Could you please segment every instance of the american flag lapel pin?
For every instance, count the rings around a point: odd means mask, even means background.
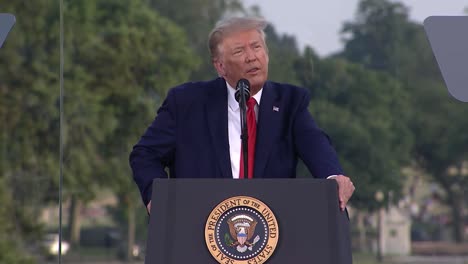
[[[279,107],[275,106],[273,106],[273,111],[278,112],[279,112]]]

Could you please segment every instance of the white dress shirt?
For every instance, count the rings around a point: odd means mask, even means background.
[[[235,98],[235,88],[231,87],[226,81],[228,92],[227,94],[228,98],[228,133],[230,150],[230,154],[232,173],[234,179],[238,179],[239,177],[240,158],[241,148],[241,133],[240,114],[240,110],[239,105]],[[262,93],[262,89],[253,96],[257,102],[257,104],[254,110],[255,110],[256,119],[258,120],[258,110],[260,103]]]

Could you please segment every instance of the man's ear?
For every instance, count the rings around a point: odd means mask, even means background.
[[[213,65],[215,68],[219,76],[223,77],[224,75],[225,77],[225,72],[223,63],[218,59],[213,59]]]

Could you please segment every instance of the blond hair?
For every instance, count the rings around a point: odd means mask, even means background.
[[[241,31],[253,30],[257,30],[261,35],[266,47],[265,38],[265,34],[264,30],[268,24],[263,18],[251,17],[234,17],[218,21],[214,29],[210,32],[208,40],[208,44],[212,60],[216,59],[219,54],[219,44],[223,41],[224,37],[230,34]]]

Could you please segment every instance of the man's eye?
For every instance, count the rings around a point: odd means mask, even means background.
[[[235,50],[233,54],[236,55],[243,53],[242,52],[242,50]]]

